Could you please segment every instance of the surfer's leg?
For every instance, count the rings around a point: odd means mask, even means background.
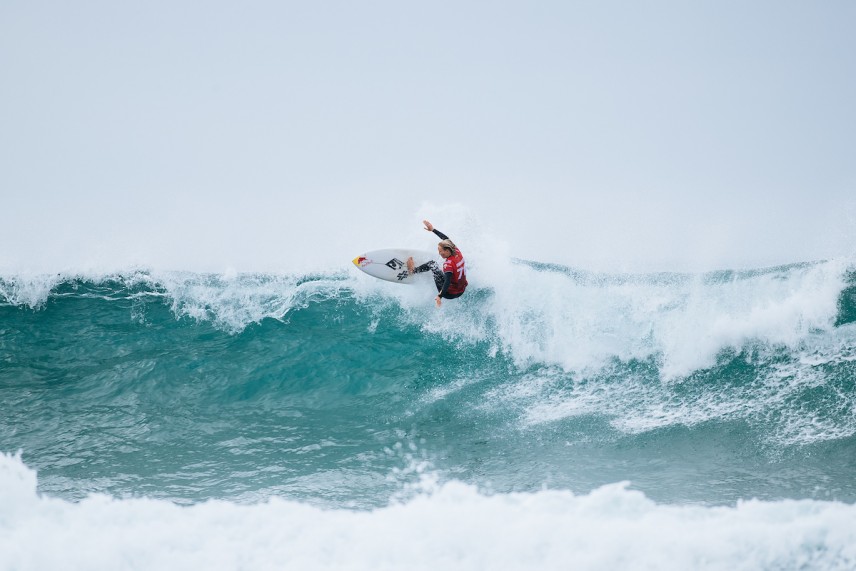
[[[428,262],[433,264],[432,273],[433,271],[433,276],[438,293],[441,292],[445,281],[445,277],[443,273],[439,268],[436,263],[432,262]]]
[[[422,272],[431,271],[432,273],[438,293],[441,291],[444,283],[445,277],[438,265],[435,261],[430,261],[416,268],[416,272]]]
[[[429,271],[436,273],[440,271],[437,265],[433,260],[421,265],[416,267],[411,256],[407,261],[407,266],[410,273],[423,273]]]
[[[411,256],[407,261],[407,265],[408,271],[412,274],[424,273],[430,271],[432,272],[436,287],[438,292],[441,292],[445,277],[443,273],[436,262],[432,260],[425,263],[417,267],[415,265]]]
[[[416,267],[412,257],[409,257],[406,263],[409,273],[423,273],[429,271],[433,271],[437,268],[437,264],[433,260],[421,265]]]

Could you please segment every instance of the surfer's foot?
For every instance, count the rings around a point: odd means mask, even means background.
[[[406,263],[409,273],[413,274],[415,271],[415,264],[412,257],[409,257]]]

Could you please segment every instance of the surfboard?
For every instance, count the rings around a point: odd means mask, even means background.
[[[426,251],[406,249],[384,249],[365,253],[353,259],[354,265],[367,274],[379,279],[397,283],[412,284],[423,276],[432,276],[431,271],[419,274],[408,274],[406,263],[407,259],[412,256],[417,267],[438,257],[436,253]]]

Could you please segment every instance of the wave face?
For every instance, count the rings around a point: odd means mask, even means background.
[[[820,560],[825,568],[853,568],[852,537],[837,537],[840,521],[853,522],[856,491],[856,274],[848,261],[828,261],[754,270],[688,274],[598,274],[530,261],[510,260],[481,267],[466,296],[434,309],[430,283],[408,287],[384,283],[350,271],[307,275],[162,273],[134,270],[111,275],[4,276],[0,287],[0,451],[22,455],[4,459],[3,488],[32,480],[32,490],[0,497],[7,508],[28,501],[28,513],[58,513],[95,533],[95,512],[106,509],[116,521],[182,508],[181,525],[206,517],[212,533],[222,519],[298,518],[318,543],[334,542],[343,518],[400,534],[402,513],[428,521],[458,518],[454,505],[466,506],[470,523],[557,518],[566,531],[625,518],[618,542],[650,518],[670,530],[697,524],[699,534],[721,538],[757,527],[758,518],[796,521],[791,542],[770,532],[766,549],[751,553],[735,548],[721,558],[704,559],[708,543],[692,544],[653,567],[674,568],[686,556],[725,569],[758,556],[759,568],[794,568]],[[588,568],[616,568],[612,543]],[[0,517],[0,524],[21,529],[21,520]],[[432,569],[455,563],[429,557]],[[496,522],[483,533],[501,538]],[[16,559],[5,568],[29,568]]]

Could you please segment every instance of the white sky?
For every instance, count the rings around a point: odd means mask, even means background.
[[[450,225],[469,216],[508,241],[512,256],[598,268],[680,269],[778,263],[856,253],[856,3],[850,1],[406,2],[33,1],[0,0],[0,269],[82,268],[140,263],[174,269],[287,269],[292,266],[344,263],[366,249],[411,245],[423,214],[451,236],[480,237]],[[456,203],[467,216],[440,219]]]

